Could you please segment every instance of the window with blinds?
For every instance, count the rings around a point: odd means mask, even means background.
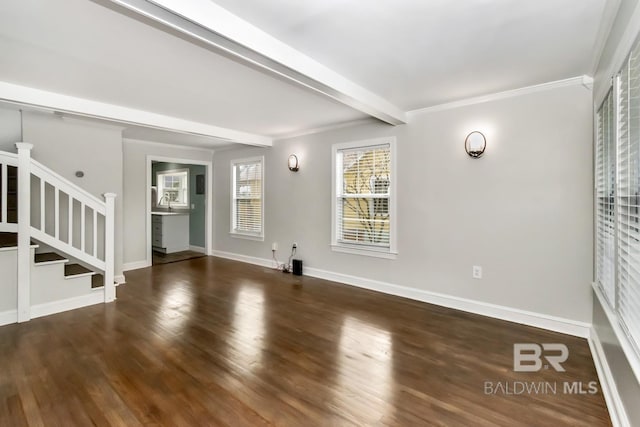
[[[596,174],[596,197],[597,201],[596,214],[597,234],[598,238],[596,251],[597,255],[596,267],[598,284],[600,285],[611,305],[615,305],[615,234],[614,211],[615,181],[615,162],[614,119],[613,96],[611,91],[605,99],[597,114]]]
[[[630,337],[636,349],[640,351],[640,215],[639,210],[640,198],[640,42],[636,44],[617,79],[618,131],[618,143],[617,147],[618,169],[617,173],[618,183],[617,187],[618,237],[618,278],[617,309],[622,325]]]
[[[263,187],[264,183],[263,176],[263,169],[264,161],[261,156],[260,158],[245,159],[232,161],[232,216],[231,233],[237,235],[258,238],[262,238],[264,230],[263,223]]]
[[[392,182],[394,178],[393,163],[393,139],[387,139],[334,145],[334,201],[332,245],[368,251],[394,253],[394,227]]]
[[[597,112],[596,122],[595,173],[596,207],[596,280],[604,299],[603,303],[610,315],[615,329],[628,357],[640,367],[640,42],[637,42],[616,78],[613,90],[609,92]]]

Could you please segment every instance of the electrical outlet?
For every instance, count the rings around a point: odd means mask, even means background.
[[[297,243],[295,242],[293,242],[292,248],[297,249]]]
[[[473,266],[472,271],[472,277],[475,279],[482,279],[482,267],[480,266]]]
[[[275,243],[272,243],[272,251],[276,251],[278,250],[278,246],[277,242],[273,242]]]

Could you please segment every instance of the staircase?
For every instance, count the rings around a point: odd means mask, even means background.
[[[115,300],[114,269],[114,194],[107,193],[102,201],[31,158],[31,144],[17,143],[18,154],[0,152],[0,324],[28,321],[32,318],[102,302],[107,303]]]

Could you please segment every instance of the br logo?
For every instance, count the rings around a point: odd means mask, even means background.
[[[548,368],[549,365],[559,372],[566,372],[561,364],[568,359],[569,353],[567,346],[563,344],[557,343],[538,344],[532,343],[516,343],[514,346],[514,372],[536,372],[541,370],[543,366],[542,359],[546,360],[545,368]]]

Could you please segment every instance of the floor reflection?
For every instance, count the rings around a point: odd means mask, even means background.
[[[191,316],[194,302],[192,293],[189,288],[181,286],[171,286],[163,295],[160,309],[156,318],[156,331],[164,338],[170,339],[183,333]]]
[[[237,294],[233,316],[232,331],[228,344],[231,358],[237,364],[240,371],[248,374],[255,373],[262,365],[262,353],[264,345],[265,329],[264,291],[260,288],[252,287],[243,287]]]
[[[339,349],[338,368],[338,383],[335,389],[335,404],[347,412],[361,413],[364,408],[371,423],[383,422],[390,419],[393,411],[393,338],[391,332],[351,316],[346,316],[342,323]]]

